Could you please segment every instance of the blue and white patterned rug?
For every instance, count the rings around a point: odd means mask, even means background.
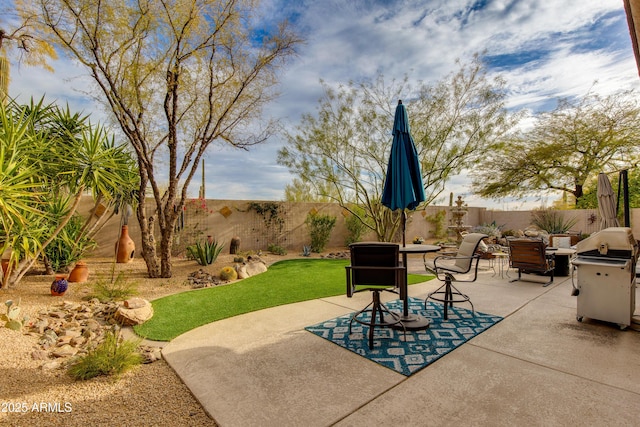
[[[374,347],[371,351],[368,346],[368,327],[353,321],[352,334],[349,334],[349,323],[352,314],[348,314],[307,327],[305,329],[342,347],[402,374],[408,376],[427,366],[464,343],[502,320],[502,317],[476,312],[459,307],[448,308],[448,320],[443,320],[443,305],[429,301],[425,311],[423,299],[409,298],[409,312],[427,317],[431,320],[429,328],[419,331],[407,331],[405,343],[403,336],[403,331],[390,328],[375,328]],[[402,312],[402,300],[395,300],[385,304],[390,311]]]

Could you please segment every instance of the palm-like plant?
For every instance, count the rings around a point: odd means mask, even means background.
[[[91,125],[87,117],[72,113],[53,104],[45,105],[42,101],[25,106],[20,106],[13,102],[0,107],[1,130],[0,135],[0,218],[3,249],[12,246],[12,269],[8,282],[14,284],[18,282],[72,218],[85,191],[90,190],[95,199],[115,204],[126,194],[134,194],[138,183],[135,163],[124,147],[115,144],[103,127]],[[82,228],[83,235],[91,237],[99,228],[89,217]],[[66,208],[56,210],[56,215],[44,216],[43,204]]]

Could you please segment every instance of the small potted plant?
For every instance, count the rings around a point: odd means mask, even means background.
[[[416,244],[421,244],[425,241],[424,240],[421,236],[416,236],[415,238],[414,236],[413,243]]]

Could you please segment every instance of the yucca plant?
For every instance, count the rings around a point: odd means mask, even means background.
[[[19,105],[12,101],[5,106],[0,103],[0,186],[3,190],[0,199],[0,249],[12,248],[11,273],[1,287],[17,284],[49,245],[58,237],[76,212],[80,199],[86,190],[91,190],[95,199],[110,200],[118,196],[112,193],[113,189],[129,190],[136,188],[139,178],[132,180],[135,163],[124,145],[116,145],[114,139],[100,126],[93,126],[87,116],[71,112],[54,104],[45,105],[43,99],[26,105]],[[72,256],[80,256],[85,244],[95,230],[87,224],[81,230],[70,246]],[[53,218],[45,214],[53,204],[65,205],[64,213]]]
[[[568,232],[578,221],[578,219],[574,217],[569,219],[565,219],[564,215],[559,211],[547,209],[541,209],[532,212],[532,218],[531,223],[534,225],[550,234],[562,234]]]
[[[210,265],[215,261],[221,252],[224,246],[224,242],[218,243],[217,240],[206,240],[197,242],[195,245],[191,245],[186,248],[189,257],[196,260],[201,265]]]

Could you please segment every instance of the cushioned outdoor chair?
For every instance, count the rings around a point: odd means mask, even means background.
[[[428,260],[425,260],[425,270],[433,272],[439,280],[445,283],[434,292],[429,293],[425,301],[425,310],[427,307],[427,301],[430,299],[444,303],[444,313],[443,318],[448,320],[448,307],[453,307],[454,303],[468,302],[471,306],[472,312],[475,310],[469,297],[458,290],[451,282],[474,282],[477,278],[478,267],[481,256],[476,252],[481,241],[488,236],[481,233],[471,233],[465,235],[456,255],[454,256],[438,256],[433,259],[433,265],[428,264]],[[472,277],[468,277],[471,272]]]
[[[369,327],[369,348],[374,348],[374,327],[388,327],[396,325],[404,331],[406,340],[406,331],[401,321],[400,314],[389,311],[380,299],[380,293],[385,291],[397,294],[406,277],[405,267],[399,262],[399,245],[392,243],[366,242],[350,244],[351,265],[346,266],[347,296],[352,297],[354,293],[368,291],[372,293],[372,301],[363,309],[353,315],[349,325],[349,333],[351,333],[353,321]]]
[[[550,285],[554,280],[555,261],[553,253],[547,255],[547,245],[540,239],[508,239],[509,251],[509,267],[518,270],[518,278],[510,280],[513,282],[522,280],[522,273],[528,274],[532,273],[545,274],[550,274],[550,280],[543,284],[545,287]]]

